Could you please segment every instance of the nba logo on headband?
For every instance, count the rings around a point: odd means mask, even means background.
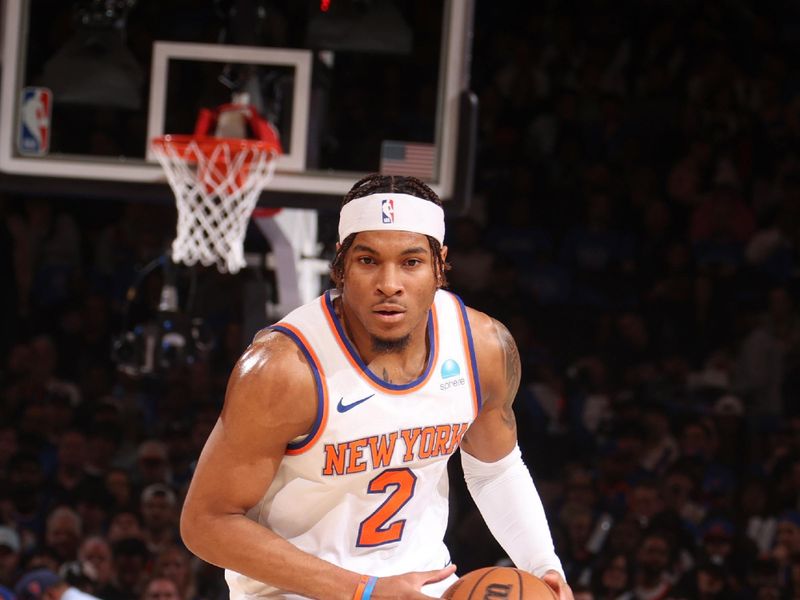
[[[397,192],[385,193],[381,192],[353,199],[343,205],[340,211],[339,229],[339,241],[343,242],[347,237],[357,232],[372,231],[404,231],[431,236],[442,245],[445,233],[444,210],[434,202],[408,194]],[[396,213],[395,209],[396,201],[402,205]]]
[[[382,199],[382,223],[386,224],[390,224],[394,223],[394,202],[392,198],[388,199]]]

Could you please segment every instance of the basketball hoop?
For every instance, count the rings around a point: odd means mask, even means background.
[[[199,262],[206,267],[215,264],[220,272],[236,273],[246,265],[243,249],[243,244],[249,218],[257,203],[260,193],[269,182],[274,172],[276,158],[282,152],[275,130],[249,106],[226,105],[217,109],[216,114],[209,111],[202,112],[194,135],[166,135],[151,140],[151,148],[162,166],[175,196],[178,215],[176,237],[172,244],[172,260],[191,266]],[[238,112],[247,120],[260,139],[247,139],[210,136],[207,132],[216,117],[227,112]]]

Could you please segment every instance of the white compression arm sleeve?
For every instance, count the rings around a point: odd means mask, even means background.
[[[515,447],[510,453],[498,461],[491,463],[482,462],[461,449],[462,466],[467,487],[491,532],[518,568],[540,576],[549,570],[556,570],[564,576],[562,565],[554,550],[553,542],[542,503],[531,476],[522,459],[519,447]]]

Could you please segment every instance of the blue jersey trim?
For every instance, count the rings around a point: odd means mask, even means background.
[[[295,342],[305,357],[312,371],[315,382],[317,394],[317,413],[315,421],[310,432],[304,440],[297,442],[290,442],[287,446],[287,450],[296,451],[302,449],[314,440],[321,425],[325,409],[324,404],[324,396],[323,385],[318,367],[309,350],[298,336],[292,331],[285,327],[278,325],[273,325],[268,328],[277,331],[287,336]]]
[[[384,381],[370,371],[346,335],[341,322],[334,308],[330,289],[325,294],[325,304],[332,322],[341,341],[349,355],[358,366],[362,373],[378,386],[393,391],[404,391],[416,387],[426,380],[433,366],[434,358],[436,354],[436,339],[432,314],[429,310],[427,324],[427,330],[429,341],[429,349],[427,366],[421,375],[411,382],[404,384],[392,384]]]
[[[482,407],[482,399],[480,381],[472,333],[465,305],[462,299],[457,294],[452,294],[458,303],[466,332],[470,359],[470,363],[475,389],[477,400],[477,408],[479,412]]]

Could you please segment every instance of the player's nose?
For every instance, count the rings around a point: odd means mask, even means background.
[[[396,265],[390,264],[385,264],[379,269],[377,281],[377,289],[383,296],[390,297],[402,293],[403,288],[400,270]]]

